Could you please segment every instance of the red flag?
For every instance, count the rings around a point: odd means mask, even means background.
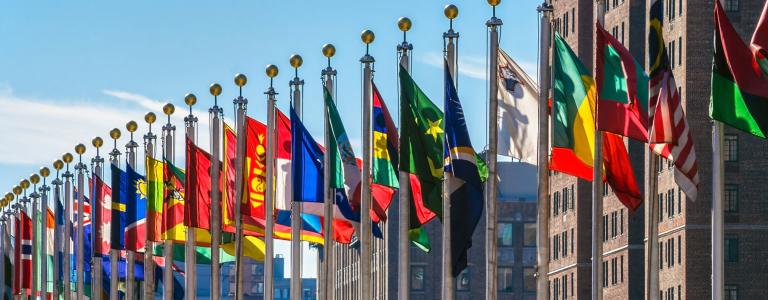
[[[13,268],[13,274],[14,272],[13,281],[13,294],[16,295],[21,293],[21,280],[22,274],[20,261],[21,259],[21,241],[22,223],[19,217],[14,217],[15,225],[14,251]]]
[[[209,230],[211,225],[210,220],[211,196],[211,178],[210,174],[211,164],[211,155],[206,152],[195,145],[190,139],[186,139],[186,157],[187,155],[186,170],[185,191],[187,192],[185,196],[185,213],[184,224],[187,226]]]
[[[94,245],[96,255],[109,255],[110,250],[111,222],[111,206],[110,208],[112,191],[110,187],[102,181],[100,177],[94,175],[94,185],[92,188],[94,194],[95,212],[94,225],[95,223],[96,241],[97,241]]]
[[[17,236],[18,240],[20,236],[19,254],[20,260],[20,273],[15,277],[20,277],[20,289],[24,290],[26,294],[29,294],[32,287],[32,275],[34,271],[32,268],[32,253],[33,243],[32,220],[25,211],[21,211],[21,227],[20,225],[21,234]]]
[[[634,173],[623,139],[618,135],[606,132],[603,132],[603,161],[605,172],[603,180],[607,181],[621,202],[633,211],[634,211],[642,204],[642,200],[641,196]]]

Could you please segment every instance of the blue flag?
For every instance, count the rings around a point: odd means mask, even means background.
[[[484,164],[472,147],[462,106],[459,100],[454,83],[446,61],[445,68],[445,141],[446,145],[445,160],[445,175],[451,186],[450,205],[451,223],[450,227],[451,237],[451,259],[454,277],[458,276],[467,265],[467,252],[470,247],[473,233],[483,213],[483,182],[480,170],[484,168]]]
[[[128,182],[127,174],[114,164],[111,164],[111,171],[112,200],[111,209],[111,223],[110,227],[111,235],[110,239],[111,249],[121,250],[125,250],[124,238],[124,234],[126,215],[126,203],[128,196],[127,192]]]
[[[125,206],[125,232],[124,234],[126,250],[137,251],[144,248],[146,240],[146,215],[147,211],[146,186],[146,178],[134,171],[132,167],[128,165],[127,170],[128,180],[126,205]]]
[[[299,119],[293,107],[291,107],[291,116],[292,154],[291,170],[292,180],[292,189],[293,201],[309,202],[320,203],[324,202],[323,191],[323,152],[315,141],[307,131],[303,124]]]

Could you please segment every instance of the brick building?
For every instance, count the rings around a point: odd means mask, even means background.
[[[659,164],[657,201],[660,208],[659,223],[660,299],[710,299],[711,191],[711,122],[708,115],[713,29],[713,1],[664,0],[664,34],[667,49],[694,139],[701,181],[698,199],[694,202],[687,199],[674,182],[672,165],[662,159]],[[768,142],[728,128],[725,132],[725,278],[727,299],[750,299],[763,297],[768,291],[768,263],[763,259],[768,253],[764,245],[768,244],[768,185],[760,184],[768,175]],[[554,171],[551,177],[550,262],[549,266],[550,296],[555,299],[588,298],[590,294],[591,184]],[[644,291],[644,221],[643,208],[630,213],[608,189],[604,196],[603,223],[603,289],[605,299],[642,299]],[[565,38],[586,66],[593,67],[594,2],[583,0],[554,0],[553,28]],[[645,55],[649,1],[627,0],[606,0],[605,28],[626,46],[639,62],[648,63]],[[723,4],[743,39],[749,40],[765,1],[757,0],[725,0]],[[630,156],[642,191],[645,166],[645,145],[629,141]]]

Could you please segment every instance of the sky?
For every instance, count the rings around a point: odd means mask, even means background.
[[[397,122],[397,47],[404,39],[396,24],[399,17],[408,16],[414,24],[406,37],[413,47],[412,76],[434,103],[443,107],[442,35],[450,24],[443,14],[443,7],[452,2],[427,0],[333,1],[264,0],[260,1],[142,1],[98,2],[74,1],[46,2],[22,1],[4,2],[0,11],[0,125],[0,193],[4,194],[21,180],[69,152],[80,142],[88,145],[82,160],[89,162],[96,152],[89,142],[97,135],[105,139],[102,157],[113,148],[108,131],[116,127],[124,132],[117,146],[123,152],[129,139],[124,125],[132,119],[140,123],[135,138],[141,145],[141,138],[148,130],[142,116],[149,111],[156,112],[159,120],[152,129],[155,133],[165,121],[161,108],[167,102],[173,103],[178,108],[170,121],[177,127],[176,150],[183,149],[183,117],[189,112],[183,101],[185,93],[195,93],[199,99],[192,112],[200,119],[198,134],[201,147],[209,147],[208,108],[214,104],[207,87],[217,81],[224,89],[219,101],[230,124],[234,109],[231,100],[239,95],[233,79],[237,72],[249,76],[242,95],[249,99],[248,115],[259,120],[266,119],[265,91],[270,83],[263,70],[267,64],[276,64],[281,71],[274,81],[278,107],[286,113],[289,106],[289,82],[295,75],[287,60],[291,54],[301,54],[305,63],[297,70],[304,83],[304,122],[316,140],[322,141],[323,125],[322,108],[322,84],[319,72],[328,65],[321,52],[322,44],[333,43],[337,51],[330,64],[337,70],[338,107],[355,150],[360,153],[361,131],[361,58],[365,53],[365,46],[360,40],[360,31],[367,29],[373,30],[377,38],[370,46],[370,54],[376,59],[374,80]],[[487,143],[487,28],[485,24],[492,12],[486,1],[453,2],[460,8],[453,28],[460,33],[458,93],[463,104],[474,148],[480,152]],[[536,75],[538,25],[535,0],[502,1],[496,15],[505,22],[500,32],[501,47],[535,79]],[[314,251],[305,250],[304,277],[313,277],[315,273]],[[289,257],[289,244],[279,242],[275,252]],[[177,164],[184,156],[177,150]],[[291,269],[287,258],[286,273]]]

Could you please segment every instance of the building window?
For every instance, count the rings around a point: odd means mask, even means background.
[[[572,271],[570,278],[570,293],[572,296],[575,295],[574,292],[574,285],[575,287],[574,280],[574,274]]]
[[[556,260],[559,258],[560,252],[560,235],[556,234],[554,237],[553,247],[554,255],[554,260]]]
[[[423,266],[411,266],[411,290],[414,291],[423,291],[425,287],[424,283],[425,275],[425,267]]]
[[[468,267],[462,271],[456,279],[456,290],[459,291],[469,291],[470,289],[470,268]]]
[[[619,269],[620,277],[620,281],[623,282],[624,282],[624,255],[620,256],[620,271]]]
[[[571,228],[570,243],[570,254],[573,255],[574,249],[574,241],[575,237],[574,230],[575,229]]]
[[[575,27],[576,19],[575,8],[572,8],[571,14],[572,18],[571,23],[571,32],[574,33],[575,33]]]
[[[498,291],[503,292],[513,292],[513,272],[511,267],[499,267],[498,272],[498,279],[497,283],[498,287]]]
[[[730,284],[726,284],[724,287],[724,299],[727,300],[737,300],[739,299],[738,294],[738,286],[736,285]]]
[[[683,201],[685,198],[683,195],[681,191],[682,190],[678,188],[677,196],[678,200],[677,213],[680,214],[682,209]]]
[[[562,249],[562,256],[564,259],[567,255],[567,250],[568,246],[567,241],[567,231],[563,231],[561,235]]]
[[[575,197],[574,194],[574,185],[571,185],[570,188],[570,200],[569,209],[573,210],[574,208]]]
[[[658,201],[658,205],[659,217],[658,222],[662,222],[663,220],[663,214],[661,213],[663,210],[663,194],[661,193],[660,192],[657,196]]]
[[[679,37],[678,40],[678,47],[677,51],[678,59],[678,65],[679,67],[682,63],[682,50],[683,46],[682,41],[682,37]]]
[[[536,290],[536,280],[534,274],[535,273],[534,268],[524,268],[523,271],[524,280],[523,285],[525,293],[526,292],[535,292]]]
[[[568,209],[569,198],[568,189],[567,187],[566,187],[562,189],[563,199],[561,207],[562,213],[566,213]]]
[[[624,40],[625,34],[625,22],[622,22],[621,25],[621,43],[624,44],[625,44],[625,38]]]
[[[738,192],[738,184],[725,184],[724,189],[724,208],[725,212],[733,213],[738,212],[738,199],[739,201]]]
[[[603,241],[607,241],[608,239],[608,224],[608,215],[603,215]]]
[[[675,242],[674,238],[671,238],[669,241],[669,245],[668,247],[670,255],[668,264],[670,268],[674,266],[675,258],[675,245],[674,247]]]
[[[624,233],[624,208],[620,209],[620,234],[623,235]]]
[[[603,283],[602,283],[604,288],[608,286],[608,261],[603,261]]]
[[[559,278],[555,278],[554,280],[553,293],[554,299],[559,299],[560,297],[560,280]]]
[[[678,265],[681,265],[682,251],[682,246],[681,237],[682,236],[678,235],[677,240],[678,253],[677,260]]]
[[[675,214],[675,198],[674,191],[675,190],[671,189],[667,191],[667,199],[668,197],[667,204],[668,218],[673,218]]]
[[[615,258],[611,259],[611,285],[616,285],[618,282],[618,274],[617,270],[618,270],[617,262],[617,258],[613,257]]]
[[[499,222],[498,225],[499,226],[498,233],[498,246],[513,246],[513,224],[506,222]]]
[[[729,236],[724,238],[725,262],[739,262],[739,242],[738,237],[734,236]]]
[[[681,16],[682,16],[683,8],[683,2],[684,1],[680,0],[678,2],[678,15]]]
[[[553,202],[553,215],[556,216],[559,214],[560,200],[560,193],[559,191],[554,193]]]
[[[725,3],[725,11],[730,12],[735,12],[739,11],[740,7],[740,5],[739,0],[726,0]]]
[[[611,238],[614,239],[617,235],[617,212],[615,211],[611,213]]]
[[[663,269],[663,260],[664,254],[663,256],[664,248],[664,244],[663,242],[659,242],[659,260],[658,265],[659,263],[659,269]]]
[[[523,246],[528,247],[535,247],[536,245],[536,238],[537,234],[536,227],[536,223],[524,223],[524,235]]]
[[[734,162],[738,161],[738,135],[732,134],[726,134],[724,137],[723,157],[725,162]]]

